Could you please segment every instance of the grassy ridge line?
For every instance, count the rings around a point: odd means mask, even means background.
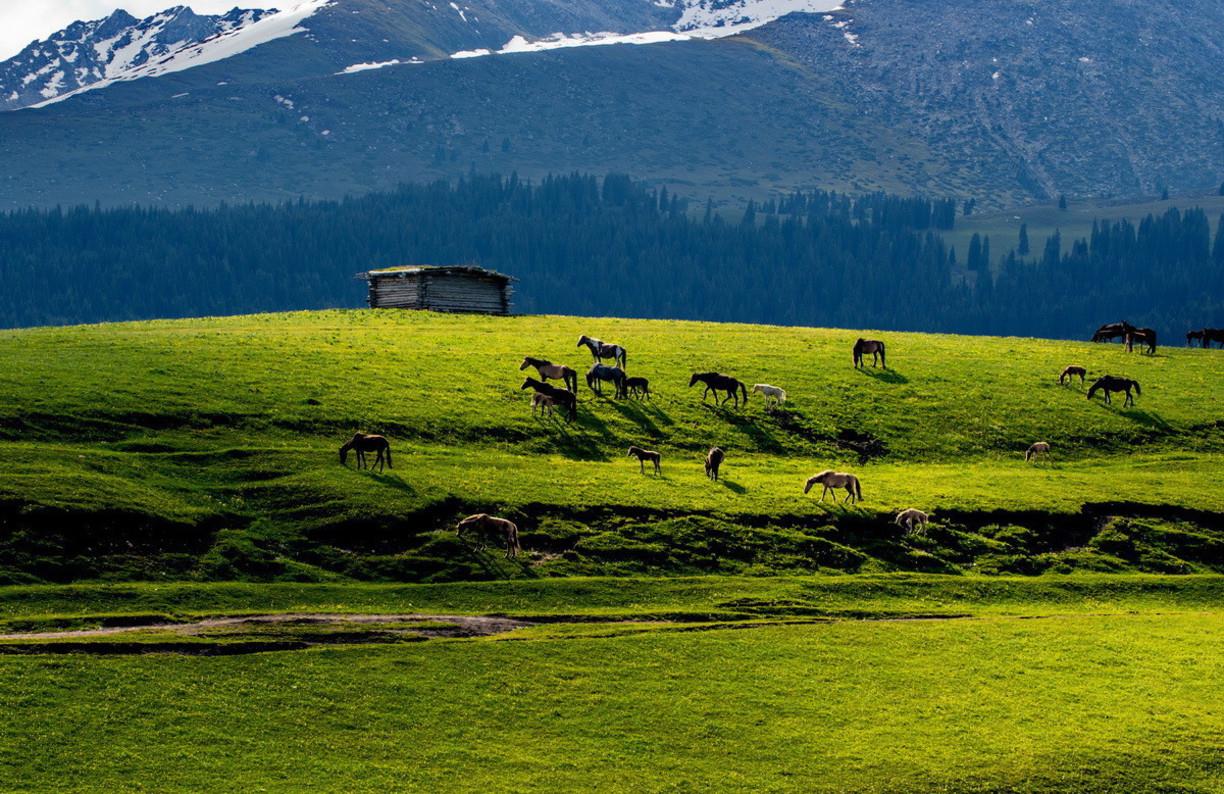
[[[163,614],[183,617],[229,613],[264,612],[493,614],[564,614],[643,615],[682,612],[748,611],[764,615],[788,614],[803,609],[861,613],[957,613],[1017,615],[1143,611],[1193,611],[1218,608],[1224,601],[1224,575],[1167,576],[1138,574],[1122,577],[1088,573],[1069,577],[980,577],[891,574],[836,577],[765,577],[569,578],[434,584],[141,583],[56,586],[13,586],[0,589],[0,619],[6,621],[31,617]]]

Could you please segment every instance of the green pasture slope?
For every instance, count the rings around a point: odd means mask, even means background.
[[[1224,353],[1164,348],[1155,357],[1126,353],[1117,345],[885,333],[890,368],[854,371],[849,357],[854,331],[557,317],[462,317],[401,312],[337,311],[0,332],[0,582],[62,582],[93,578],[430,581],[567,574],[853,572],[1033,573],[1070,570],[1208,572],[1224,568],[1224,490],[1217,486],[1224,467]],[[629,373],[648,377],[657,395],[651,402],[597,398],[582,385],[579,420],[572,425],[532,417],[518,364],[525,353],[586,369],[591,356],[574,345],[582,332],[627,346]],[[522,525],[525,554],[514,564],[455,540],[454,519],[479,509],[510,515]],[[700,387],[688,389],[689,374],[709,369],[785,388],[790,396],[783,410],[766,411],[758,394],[739,410],[702,403]],[[1139,380],[1144,389],[1134,408],[1086,400],[1083,385],[1059,386],[1056,374],[1069,363]],[[355,430],[386,433],[394,443],[394,469],[378,475],[340,466],[336,449]],[[827,467],[854,471],[862,479],[865,501],[858,507],[833,506],[801,491],[806,477]],[[913,506],[935,513],[927,537],[908,537],[889,522],[896,509]],[[643,476],[624,450],[633,443],[663,451],[663,477]],[[728,451],[722,483],[710,483],[702,471],[703,452],[715,443]],[[1037,439],[1053,443],[1051,461],[1026,465],[1021,453]]]
[[[1224,792],[1224,556],[1221,411],[1224,353],[1183,349],[1128,355],[1117,346],[888,333],[889,371],[852,370],[849,331],[550,317],[485,318],[348,311],[0,332],[0,791],[283,790],[998,792]],[[598,399],[584,389],[575,425],[532,418],[517,367],[523,353],[586,367],[581,332],[627,345],[630,372],[651,378],[653,403]],[[786,388],[786,407],[767,413],[757,395],[742,410],[704,406],[688,375],[711,369]],[[510,514],[522,524],[523,556],[513,563],[455,540],[453,520],[474,509]],[[1133,409],[1087,402],[1082,385],[1058,386],[1055,375],[1069,362],[1139,379],[1144,391]],[[426,637],[419,615],[507,615],[533,625],[489,637]],[[340,466],[337,446],[357,428],[389,435],[395,468],[379,475]],[[856,507],[821,505],[801,484],[823,467],[859,473],[866,502]],[[207,617],[272,613],[332,621],[187,630]],[[927,536],[907,537],[890,518],[907,505],[934,512]],[[624,451],[633,442],[663,451],[663,477],[642,476]],[[707,481],[700,462],[710,443],[728,449],[723,483]],[[1025,465],[1022,451],[1036,439],[1055,445],[1051,461]],[[370,632],[353,613],[394,615],[392,629]]]

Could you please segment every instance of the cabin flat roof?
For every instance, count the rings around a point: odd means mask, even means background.
[[[492,270],[475,266],[459,265],[449,266],[409,265],[375,269],[357,274],[357,278],[363,278],[367,280],[381,276],[401,275],[427,273],[469,275],[508,282],[513,281],[512,277]]]

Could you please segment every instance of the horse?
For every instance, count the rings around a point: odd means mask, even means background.
[[[708,452],[705,461],[705,471],[709,479],[715,481],[719,481],[719,470],[721,465],[725,458],[725,453],[720,447],[712,447]]]
[[[1224,348],[1224,329],[1208,328],[1191,331],[1186,334],[1187,346],[1193,346],[1192,341],[1196,339],[1199,340],[1201,348],[1210,349],[1212,342],[1217,342]]]
[[[577,396],[572,392],[532,378],[527,377],[519,390],[531,388],[538,394],[543,394],[553,399],[556,405],[565,408],[567,423],[577,418]]]
[[[1133,387],[1135,394],[1142,395],[1139,383],[1133,380],[1109,375],[1105,375],[1095,381],[1093,385],[1087,392],[1087,399],[1091,400],[1097,390],[1103,390],[1106,404],[1112,404],[1110,393],[1123,391],[1127,394],[1123,406],[1134,405],[1134,399],[1131,393]]]
[[[1025,454],[1025,462],[1036,460],[1038,455],[1044,455],[1048,457],[1050,450],[1050,444],[1047,442],[1036,442],[1029,447]]]
[[[882,341],[859,338],[856,342],[853,348],[853,357],[855,368],[866,366],[863,361],[865,354],[869,353],[873,355],[873,367],[878,364],[887,369],[885,358],[885,346]]]
[[[554,364],[547,360],[530,357],[524,357],[523,361],[520,366],[520,371],[526,370],[530,366],[536,369],[541,380],[546,382],[551,379],[563,380],[565,388],[577,394],[578,388],[578,378],[575,370],[563,365]]]
[[[915,508],[911,508],[900,511],[895,518],[894,522],[897,526],[906,528],[907,533],[913,533],[915,524],[919,524],[924,535],[929,519],[928,514]]]
[[[602,395],[601,381],[611,381],[615,387],[615,398],[627,397],[626,381],[627,377],[623,369],[616,367],[612,367],[596,362],[586,374],[586,380],[589,388],[598,395]]]
[[[766,406],[769,407],[772,399],[774,405],[780,405],[785,402],[787,397],[786,393],[783,389],[767,384],[755,384],[752,391],[755,393],[760,393],[764,396]]]
[[[476,536],[478,548],[485,549],[487,537],[501,537],[506,545],[505,558],[516,558],[521,551],[518,535],[518,527],[513,521],[483,513],[479,513],[467,517],[458,522],[456,529],[457,536],[462,538],[466,531],[472,531]]]
[[[389,441],[381,435],[373,435],[357,432],[350,440],[340,447],[339,453],[341,465],[347,465],[347,457],[350,450],[355,451],[358,470],[366,467],[365,452],[377,452],[375,464],[381,473],[383,469],[384,460],[387,468],[393,468]]]
[[[1148,348],[1147,352],[1150,356],[1155,354],[1157,342],[1157,336],[1155,331],[1150,328],[1136,328],[1126,334],[1125,339],[1125,345],[1128,352],[1132,352],[1135,341],[1146,344]]]
[[[1123,337],[1137,329],[1132,325],[1125,321],[1115,323],[1109,323],[1101,326],[1092,334],[1091,342],[1103,342]]]
[[[1078,365],[1069,365],[1060,373],[1059,380],[1060,386],[1067,380],[1072,380],[1075,375],[1081,377],[1081,383],[1085,383],[1086,373],[1086,368]]]
[[[702,400],[704,403],[708,394],[713,391],[718,402],[718,392],[727,392],[727,396],[718,403],[724,403],[729,399],[735,398],[735,407],[739,408],[739,393],[742,392],[745,406],[748,400],[748,393],[746,385],[733,377],[718,373],[709,372],[707,373],[693,373],[689,384],[690,388],[698,382],[705,384]]]
[[[544,415],[545,410],[551,416],[557,403],[556,399],[545,394],[536,392],[532,396],[531,402],[533,417],[536,413],[538,407],[540,410],[540,416]]]
[[[644,465],[646,461],[652,462],[654,469],[656,475],[661,474],[661,454],[656,451],[647,450],[636,446],[630,446],[627,452],[627,456],[635,457],[639,460],[641,473],[645,474]]]
[[[591,352],[596,363],[600,362],[604,359],[613,359],[615,364],[623,369],[627,369],[626,360],[626,349],[619,345],[604,342],[594,338],[583,335],[578,340],[577,347],[586,346]]]
[[[861,486],[858,478],[854,474],[835,472],[828,469],[813,476],[807,480],[804,490],[806,495],[816,483],[822,484],[823,488],[820,502],[824,501],[826,494],[838,488],[844,488],[847,492],[847,496],[842,503],[852,500],[855,504],[862,500]],[[836,504],[835,493],[833,499]]]
[[[644,377],[627,377],[625,380],[625,385],[629,394],[647,399],[652,399],[652,393],[650,389],[648,379]]]

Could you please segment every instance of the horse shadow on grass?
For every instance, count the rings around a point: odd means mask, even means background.
[[[1169,432],[1173,427],[1158,414],[1147,410],[1134,408],[1115,408],[1108,406],[1117,414],[1146,427]]]
[[[371,476],[379,483],[403,492],[410,496],[417,496],[417,490],[411,484],[407,482],[398,474],[375,472],[371,472]]]
[[[652,438],[659,438],[662,433],[661,429],[644,405],[629,401],[619,401],[613,400],[609,402],[612,408],[622,416],[638,425],[642,432]],[[661,410],[655,409],[653,413],[667,416]],[[672,424],[671,419],[667,418],[666,424]]]
[[[785,451],[785,446],[771,430],[759,422],[755,421],[755,417],[742,413],[743,409],[737,410],[723,406],[704,404],[703,408],[715,417],[738,429],[750,438],[755,448],[763,452],[780,453]]]
[[[876,380],[891,384],[904,384],[909,382],[909,379],[901,373],[893,369],[867,368],[862,368],[857,370],[864,375]]]
[[[734,493],[741,496],[747,492],[747,488],[733,480],[721,477],[719,478],[718,483]]]

